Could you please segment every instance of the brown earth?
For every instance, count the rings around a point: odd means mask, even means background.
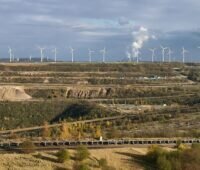
[[[11,86],[1,86],[0,89],[0,101],[18,101],[27,100],[31,99],[31,96],[30,96],[25,92],[23,87]]]
[[[74,165],[74,160],[71,160],[63,164],[57,163],[55,153],[56,152],[52,151],[50,152],[42,152],[31,154],[1,154],[0,157],[0,170],[9,170],[7,169],[14,170],[55,170],[60,168],[67,169],[72,169],[73,163]],[[102,158],[106,158],[108,162],[108,165],[112,166],[116,168],[116,170],[143,170],[144,168],[133,159],[132,155],[135,154],[142,155],[146,153],[147,149],[143,148],[133,148],[129,147],[131,148],[126,148],[104,149],[94,149],[90,150],[91,156],[90,154],[90,159],[88,160],[88,164],[89,163],[97,165],[97,160],[101,159]],[[71,156],[73,156],[75,151],[73,150],[69,150]],[[93,169],[100,170],[100,168],[91,168]]]

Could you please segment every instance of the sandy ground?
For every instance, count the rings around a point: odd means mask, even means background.
[[[0,156],[0,170],[34,170],[54,170],[54,167],[52,163],[51,162],[38,159],[31,155],[15,154],[4,154]]]
[[[147,149],[143,148],[131,148],[132,147],[128,148],[112,149],[108,149],[92,150],[90,151],[91,155],[98,159],[105,158],[107,159],[109,165],[113,166],[114,167],[118,170],[143,170],[143,168],[133,160],[133,154],[137,154],[142,155],[146,153],[147,151]]]
[[[32,97],[25,93],[25,92],[23,87],[15,86],[0,86],[0,101],[5,101],[3,100],[10,101],[16,101],[27,100],[32,99],[30,98]]]
[[[52,170],[56,170],[59,168],[65,168],[72,169],[72,166],[74,162],[72,159],[64,164],[57,163],[56,161],[55,152],[39,152],[41,153],[36,153],[28,155],[26,154],[1,154],[0,157],[0,170]],[[108,164],[113,166],[114,167],[118,170],[143,170],[143,168],[133,160],[132,155],[133,154],[145,154],[147,150],[148,149],[138,148],[133,148],[128,148],[106,149],[100,149],[90,150],[91,155],[90,157],[90,161],[93,160],[98,160],[102,158],[106,158],[108,162]],[[74,151],[75,150],[69,150],[71,156],[72,155],[73,157]]]

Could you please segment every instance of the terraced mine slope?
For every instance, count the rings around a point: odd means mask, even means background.
[[[46,124],[51,124],[65,121],[70,122],[87,119],[88,120],[108,117],[119,116],[119,118],[111,121],[104,120],[97,124],[92,128],[86,127],[81,130],[82,137],[92,137],[95,133],[90,129],[95,129],[101,131],[101,135],[106,138],[137,137],[150,137],[199,136],[200,118],[200,88],[199,79],[200,65],[184,65],[176,63],[166,64],[157,63],[153,64],[146,63],[142,64],[122,63],[98,63],[94,64],[80,63],[71,64],[67,63],[21,64],[12,64],[0,64],[0,128],[3,130],[39,126]],[[56,136],[56,129],[53,129],[52,136]],[[40,132],[34,132],[30,135],[40,135]],[[77,131],[72,137],[77,135]],[[31,134],[22,134],[26,136]]]

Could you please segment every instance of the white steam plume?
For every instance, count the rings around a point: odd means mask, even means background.
[[[140,53],[140,49],[143,47],[144,43],[150,39],[155,39],[157,38],[153,35],[150,35],[149,30],[146,28],[142,26],[139,29],[135,30],[132,32],[133,40],[132,44],[128,47],[126,52],[127,58],[128,58],[130,62],[132,58],[133,59],[137,59],[137,61]]]
[[[132,57],[137,57],[138,55],[138,51],[142,48],[144,43],[149,40],[150,36],[149,35],[148,29],[144,27],[140,27],[138,31],[133,31],[132,33],[134,40],[134,42],[132,44]]]
[[[131,53],[129,52],[129,48],[127,46],[126,55],[128,59],[128,61],[131,61],[132,59]]]

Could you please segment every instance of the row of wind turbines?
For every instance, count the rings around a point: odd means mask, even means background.
[[[164,62],[171,62],[172,60],[172,54],[174,53],[171,49],[170,47],[165,47],[161,45],[160,48],[162,51],[161,50],[162,54],[162,58],[161,61]],[[139,49],[134,49],[134,57],[132,58],[135,58],[136,62],[139,63],[139,57],[140,59],[139,55],[141,55],[141,53]],[[156,50],[159,50],[155,48],[150,48],[149,51],[151,51],[152,55],[151,56],[151,61],[154,62],[155,62],[155,54]],[[182,62],[185,63],[185,59],[186,53],[189,53],[189,51],[184,48],[186,47],[182,47]],[[131,57],[129,54],[128,59],[129,57],[129,61],[131,61]],[[166,53],[168,56],[168,60],[166,60]],[[196,48],[200,49],[200,45],[199,47]]]
[[[162,51],[162,62],[166,62],[166,56],[165,58],[166,52],[167,49],[168,58],[168,62],[171,62],[172,60],[172,54],[174,53],[171,49],[170,47],[166,47],[160,46],[160,47]],[[189,51],[184,48],[186,47],[182,47],[182,53],[181,51],[182,55],[182,62],[185,63],[185,57],[186,53],[189,53]],[[155,56],[155,51],[158,49],[154,48],[151,48],[149,49],[152,53],[151,61],[154,62]],[[138,63],[138,61],[139,55],[137,55],[141,53],[139,51],[136,56],[137,60]],[[199,47],[196,48],[200,49],[200,45]]]
[[[44,62],[44,57],[45,59],[44,51],[47,49],[43,47],[38,47],[38,48],[40,51],[40,61],[43,62]],[[9,53],[10,62],[15,61],[14,52],[13,54],[13,49],[9,47],[8,53]],[[105,47],[101,50],[99,50],[99,53],[103,54],[102,55],[102,62],[105,62],[106,55],[107,51]],[[52,52],[54,55],[54,62],[57,62],[57,56],[58,50],[57,48],[53,48],[52,51]],[[71,61],[73,64],[74,60],[74,53],[75,49],[71,47],[69,47],[69,48],[71,55]],[[88,49],[89,59],[90,64],[92,61],[92,54],[96,52],[95,51],[90,49]],[[32,57],[30,55],[29,60],[32,61]],[[19,58],[17,58],[17,61],[19,61]],[[47,60],[48,62],[48,58],[47,56]]]
[[[162,62],[170,62],[172,61],[172,54],[174,53],[171,49],[170,47],[165,47],[161,45],[160,48],[162,51]],[[38,47],[38,48],[40,51],[40,61],[43,62],[44,62],[45,57],[44,55],[44,51],[47,49],[43,47]],[[106,55],[107,51],[105,47],[101,50],[98,52],[102,54],[102,62],[105,62],[106,60]],[[13,49],[9,47],[9,51],[8,49],[10,61],[11,62],[15,61],[15,56],[14,57]],[[155,62],[155,52],[159,49],[154,48],[150,48],[149,51],[151,51],[152,55],[151,56],[151,62]],[[185,59],[186,53],[189,53],[189,51],[184,48],[186,47],[182,47],[182,62],[185,63]],[[57,62],[57,55],[58,51],[57,48],[53,48],[51,52],[54,54],[54,62]],[[74,55],[75,49],[71,47],[69,47],[69,48],[71,55],[71,61],[73,64],[74,60]],[[139,55],[142,53],[138,50],[140,49],[136,49],[134,57],[136,58],[136,62],[139,63]],[[89,62],[91,63],[92,61],[92,54],[96,52],[95,51],[90,49],[88,49]],[[32,60],[32,57],[30,55],[29,59],[31,63]],[[166,59],[166,53],[168,56],[168,61]],[[129,61],[131,61],[131,59],[129,56]],[[19,58],[16,59],[18,62],[19,60]],[[200,49],[200,46],[196,48]],[[48,62],[48,57],[46,57],[46,58]]]

